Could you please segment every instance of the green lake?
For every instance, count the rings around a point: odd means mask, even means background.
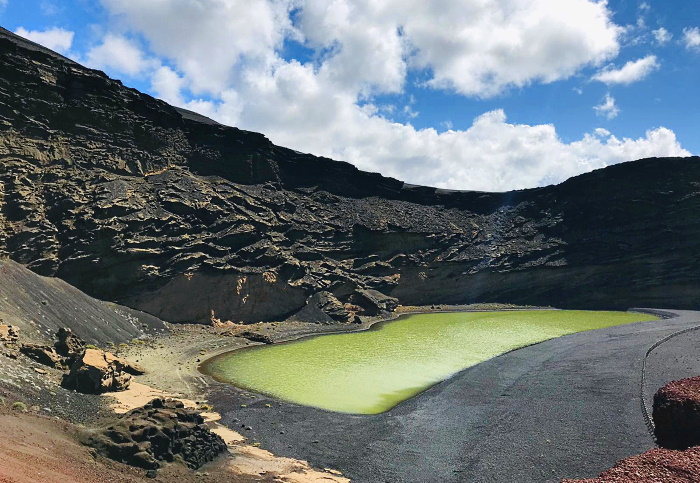
[[[375,414],[383,412],[457,372],[514,349],[572,333],[636,322],[655,320],[655,316],[642,313],[546,310],[542,311],[512,311],[415,314],[377,325],[368,331],[342,334],[323,335],[292,342],[233,351],[207,361],[201,369],[219,380],[253,391],[296,403],[344,413]]]

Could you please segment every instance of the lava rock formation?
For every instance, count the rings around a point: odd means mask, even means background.
[[[196,469],[213,460],[228,449],[222,438],[208,429],[199,413],[184,407],[183,403],[173,400],[155,399],[144,406],[133,410],[105,429],[85,438],[85,442],[107,457],[128,464],[146,469],[158,469],[162,462],[172,462],[180,458],[190,469]]]
[[[261,134],[236,129],[164,103],[2,29],[0,39],[0,257],[9,257],[40,274],[58,277],[96,298],[118,302],[173,322],[282,320],[306,308],[321,323],[348,321],[402,304],[499,302],[579,308],[614,309],[642,306],[700,307],[700,216],[700,158],[649,159],[617,165],[573,178],[556,186],[504,193],[460,192],[410,185],[339,162],[275,146]]]

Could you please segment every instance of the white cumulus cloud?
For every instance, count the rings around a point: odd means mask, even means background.
[[[124,36],[109,33],[105,36],[100,44],[93,47],[87,52],[85,61],[88,66],[92,68],[112,71],[121,74],[125,74],[132,77],[149,71],[157,67],[160,63],[154,59],[148,58],[134,42]]]
[[[599,116],[606,117],[607,119],[611,119],[616,118],[620,111],[616,104],[615,99],[608,93],[600,104],[593,107],[593,108]]]
[[[673,36],[669,31],[662,27],[661,28],[651,31],[656,41],[660,45],[664,45],[672,40]]]
[[[150,43],[151,49],[157,54],[173,61],[178,70],[184,73],[190,89],[197,94],[217,94],[227,89],[236,79],[235,67],[245,60],[263,63],[274,56],[274,51],[282,46],[285,37],[292,32],[289,12],[292,7],[292,1],[272,0],[102,0],[103,4],[114,14],[122,18],[134,30],[141,33]]]
[[[630,84],[643,79],[655,70],[659,68],[659,64],[655,55],[651,55],[634,61],[629,61],[621,69],[607,68],[594,75],[592,79],[609,84]]]
[[[505,190],[553,183],[601,166],[646,156],[687,155],[669,129],[656,128],[637,139],[619,139],[601,128],[570,144],[560,139],[553,125],[511,124],[501,109],[479,115],[467,129],[442,132],[393,121],[388,116],[395,114],[412,119],[414,102],[396,106],[376,103],[374,96],[383,93],[405,94],[410,72],[416,73],[423,86],[454,91],[469,96],[490,97],[512,87],[567,78],[586,66],[601,65],[617,55],[622,28],[613,23],[605,1],[581,0],[440,0],[425,2],[414,0],[150,0],[101,0],[128,34],[139,34],[161,62],[155,63],[126,38],[122,38],[138,50],[115,64],[138,65],[131,71],[150,81],[153,92],[163,99],[228,124],[266,134],[273,142],[298,150],[352,162],[362,169],[379,172],[413,183],[460,189]],[[306,52],[295,60],[284,56],[290,43]]]
[[[683,33],[684,34],[683,41],[687,49],[695,49],[700,48],[700,28],[696,27],[690,28],[684,28]]]
[[[16,34],[50,49],[63,54],[67,53],[71,48],[74,36],[74,32],[56,27],[41,31],[39,30],[28,30],[23,27],[19,27],[15,31]]]

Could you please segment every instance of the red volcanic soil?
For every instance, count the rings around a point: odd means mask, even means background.
[[[658,390],[654,397],[653,418],[656,426],[655,433],[658,445],[666,448],[682,450],[691,447],[700,445],[700,377],[694,377],[671,382]]]
[[[181,483],[194,481],[212,483],[216,481],[232,481],[230,472],[225,472],[218,466],[225,463],[225,458],[202,468],[203,472],[196,474],[181,465],[171,464],[160,470],[156,479],[147,478],[144,470],[135,468],[100,457],[93,456],[90,449],[79,442],[79,430],[71,424],[52,418],[0,408],[0,483],[72,483],[76,482],[95,483],[143,483],[155,481]],[[253,481],[243,479],[235,481]]]
[[[597,478],[582,480],[564,480],[564,482],[605,483],[667,483],[700,482],[700,427],[700,376],[671,382],[659,389],[654,397],[653,417],[655,424],[655,433],[658,444],[664,448],[650,450],[642,454],[621,460],[612,468],[604,472]]]
[[[596,478],[580,480],[565,480],[561,483],[684,483],[696,483],[700,481],[700,447],[694,447],[684,451],[661,449],[654,449],[639,455],[622,460],[610,469],[602,473]]]
[[[666,400],[690,403],[692,402],[694,406],[700,408],[700,376],[696,376],[671,382],[659,389],[655,397],[662,397]]]

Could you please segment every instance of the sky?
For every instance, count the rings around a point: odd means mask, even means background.
[[[225,124],[265,134],[274,143],[300,151],[351,162],[363,170],[378,172],[412,183],[452,189],[502,191],[548,185],[611,164],[653,156],[687,156],[700,154],[700,94],[700,11],[695,0],[430,0],[124,0],[0,0],[0,25],[153,96],[203,114]]]

